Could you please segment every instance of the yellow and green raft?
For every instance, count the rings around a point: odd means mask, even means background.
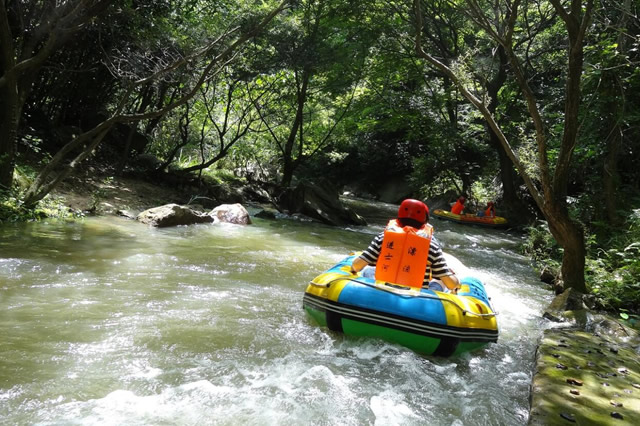
[[[383,282],[349,273],[354,254],[346,258],[310,282],[307,287],[303,299],[303,309],[320,325],[347,335],[380,338],[406,347],[419,353],[446,357],[477,349],[497,340],[499,332],[496,317],[481,281],[472,277],[461,278],[462,288],[457,294],[444,293],[427,289],[416,289]]]
[[[439,219],[446,220],[462,224],[476,225],[479,226],[497,228],[505,228],[508,226],[508,222],[506,218],[498,216],[493,217],[489,216],[478,216],[474,214],[455,214],[446,210],[436,209],[430,214]]]

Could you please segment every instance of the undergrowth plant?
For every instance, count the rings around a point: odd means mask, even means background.
[[[74,213],[67,207],[55,199],[49,196],[39,202],[36,208],[28,209],[22,206],[20,193],[15,191],[0,191],[0,223],[9,223],[33,221],[37,221],[46,218],[54,218],[67,219],[75,217]]]
[[[632,324],[636,323],[640,317],[640,209],[630,211],[623,228],[611,230],[613,236],[606,241],[601,241],[587,233],[587,244],[589,249],[587,255],[585,269],[585,277],[588,288],[595,297],[596,306],[600,309],[617,313],[625,320]],[[562,251],[543,221],[535,226],[528,228],[528,236],[522,247],[523,252],[534,260],[538,269],[548,268],[556,274],[560,268],[562,256]]]
[[[534,261],[537,269],[550,271],[555,277],[559,274],[562,258],[563,251],[548,229],[548,224],[544,221],[539,221],[536,224],[527,228],[527,238],[522,246],[522,251]]]
[[[604,245],[592,242],[587,263],[587,279],[591,290],[595,295],[598,302],[604,309],[621,312],[623,317],[632,318],[640,313],[640,209],[630,211],[621,232],[617,233]]]

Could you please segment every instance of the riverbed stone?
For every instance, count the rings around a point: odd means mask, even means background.
[[[167,227],[183,225],[188,225],[200,223],[209,223],[213,222],[213,218],[206,214],[193,210],[188,207],[174,204],[165,205],[149,209],[142,212],[137,216],[137,220],[143,223],[156,227]]]
[[[223,222],[242,225],[248,225],[252,223],[248,212],[243,205],[239,203],[233,204],[223,204],[216,207],[209,213],[209,216],[213,218],[214,222]]]
[[[125,218],[135,220],[137,217],[139,213],[126,209],[119,209],[114,213],[118,216],[124,217]]]
[[[277,211],[270,209],[264,209],[255,214],[255,217],[263,218],[264,219],[275,220],[277,217]]]
[[[640,424],[640,393],[633,385],[640,380],[640,363],[631,342],[621,344],[605,335],[600,335],[574,328],[552,328],[545,331],[536,355],[536,368],[531,387],[531,410],[528,425],[565,425],[570,422],[586,425],[623,425],[628,426]],[[567,368],[556,368],[559,363],[563,364]],[[611,352],[610,347],[615,347],[618,352]],[[616,415],[611,413],[614,406]]]
[[[586,307],[583,302],[584,294],[572,289],[567,289],[555,297],[543,314],[543,317],[551,321],[557,322],[574,321],[572,322],[584,323],[586,320]]]

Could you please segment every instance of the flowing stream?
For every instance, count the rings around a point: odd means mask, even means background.
[[[376,340],[347,337],[320,327],[307,318],[301,306],[306,283],[351,252],[364,249],[398,206],[350,201],[354,209],[369,212],[370,226],[342,229],[289,219],[269,220],[254,218],[251,227],[222,224],[156,229],[119,218],[88,218],[81,222],[46,222],[0,226],[0,425],[410,425],[524,425],[528,419],[528,398],[536,345],[544,327],[540,312],[552,298],[517,248],[523,237],[495,230],[470,227],[432,219],[436,234],[448,253],[454,255],[483,280],[499,316],[500,340],[477,352],[446,359],[421,356],[406,349]]]

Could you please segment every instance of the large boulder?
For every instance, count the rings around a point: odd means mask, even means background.
[[[210,223],[215,220],[209,215],[195,211],[185,206],[181,206],[177,204],[169,204],[149,209],[142,212],[137,216],[137,220],[143,223],[156,227],[166,227],[182,225],[189,225],[199,223]]]
[[[238,203],[233,204],[223,204],[216,207],[209,213],[209,216],[213,218],[214,222],[223,222],[244,225],[251,224],[250,216],[245,207]]]
[[[286,210],[291,214],[299,213],[326,224],[335,226],[354,225],[367,225],[366,220],[340,202],[338,190],[327,183],[316,184],[306,183],[300,183],[295,189],[286,191],[279,199],[281,207]]]

